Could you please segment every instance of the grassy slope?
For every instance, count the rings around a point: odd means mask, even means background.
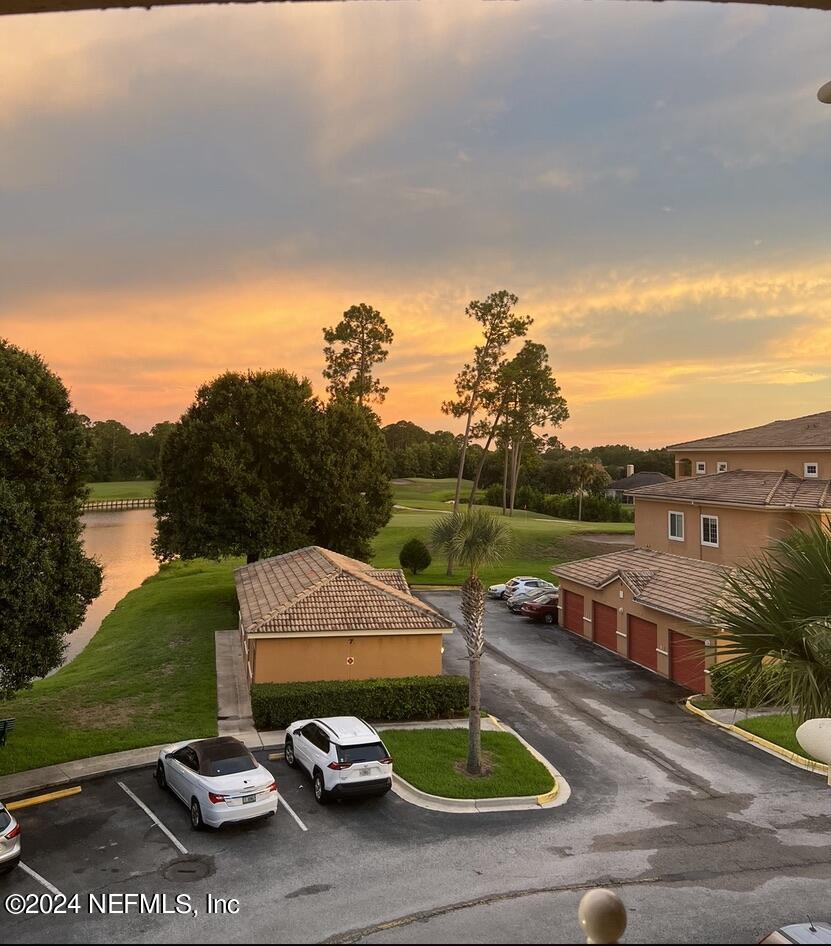
[[[393,756],[395,772],[421,790],[435,795],[458,798],[486,798],[521,795],[540,795],[553,789],[553,779],[545,767],[510,733],[482,732],[482,748],[494,769],[488,777],[472,778],[457,771],[454,764],[464,764],[467,754],[468,733],[465,729],[447,730],[384,730],[381,736]]]
[[[89,756],[216,733],[216,700],[214,630],[235,627],[238,618],[231,561],[219,564],[199,561],[167,566],[128,594],[104,621],[99,631],[82,653],[66,667],[5,703],[0,703],[0,717],[16,717],[16,726],[5,748],[0,750],[0,775]]]
[[[89,500],[149,498],[154,495],[159,481],[124,481],[122,482],[100,482],[87,484],[89,489]]]
[[[737,727],[754,734],[786,749],[806,758],[813,759],[801,746],[797,739],[795,734],[797,726],[789,714],[778,714],[755,717],[735,723]]]
[[[546,517],[540,514],[516,511],[512,518],[506,519],[514,536],[513,549],[501,564],[484,570],[482,576],[485,584],[505,580],[517,574],[538,574],[545,578],[551,565],[573,558],[599,554],[610,549],[581,539],[581,534],[594,532],[632,534],[634,526],[630,523],[580,523]],[[380,567],[399,567],[398,555],[405,542],[413,537],[421,538],[429,547],[430,530],[437,517],[451,508],[442,501],[453,496],[454,480],[410,480],[393,482],[394,503],[411,508],[394,510],[391,520],[375,538],[373,563]],[[445,575],[446,562],[434,553],[433,562],[425,572],[407,578],[413,584],[434,584],[459,585],[465,577],[461,570],[449,577]],[[502,514],[499,509],[484,506],[495,515]]]

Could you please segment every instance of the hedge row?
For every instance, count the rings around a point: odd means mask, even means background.
[[[468,715],[468,681],[465,676],[435,676],[383,679],[302,682],[275,684],[254,684],[251,688],[251,700],[255,726],[260,730],[283,729],[296,720],[344,715],[357,716],[368,720],[397,721],[447,718]]]
[[[543,495],[541,491],[533,487],[523,486],[517,492],[515,508],[537,512],[557,518],[577,520],[579,510],[579,498],[573,494],[553,494]],[[582,508],[582,521],[591,522],[629,522],[634,520],[634,507],[630,504],[624,504],[616,500],[591,494],[583,497]],[[502,485],[494,484],[486,489],[486,504],[499,507],[502,503]]]

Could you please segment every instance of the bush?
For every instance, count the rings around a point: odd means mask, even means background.
[[[588,495],[583,497],[582,508],[582,520],[588,522],[627,522],[633,520],[633,508],[614,500],[599,496]],[[575,494],[553,494],[544,497],[539,511],[554,517],[574,520],[578,519],[579,501]]]
[[[524,485],[518,488],[515,500],[515,509],[526,510],[540,512],[544,501],[544,496],[540,489],[528,485]]]
[[[485,503],[490,506],[497,507],[501,507],[503,499],[503,486],[499,483],[494,483],[487,487],[485,491]]]
[[[715,666],[709,671],[713,698],[720,707],[742,709],[755,706],[771,705],[771,701],[766,695],[772,676],[779,671],[775,665],[763,666],[754,673],[743,672],[728,662]]]
[[[399,561],[402,568],[410,570],[414,576],[420,571],[424,570],[431,564],[432,558],[429,550],[421,539],[413,537],[403,546],[399,555]]]
[[[255,725],[259,730],[283,729],[296,720],[332,716],[350,715],[372,720],[395,721],[434,719],[465,716],[468,712],[468,680],[464,676],[434,676],[386,679],[300,682],[276,684],[254,684],[251,688],[251,701]]]

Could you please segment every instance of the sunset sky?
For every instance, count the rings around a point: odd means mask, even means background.
[[[381,377],[391,390],[380,412],[385,423],[406,417],[430,428],[454,426],[439,410],[475,338],[463,311],[468,300],[508,287],[535,321],[529,337],[545,343],[573,416],[559,434],[568,445],[627,441],[645,447],[831,408],[831,107],[818,104],[815,90],[831,77],[831,13],[701,3],[545,2],[487,3],[445,2],[196,7],[1,18],[0,23],[0,335],[42,354],[70,388],[76,408],[96,419],[117,418],[137,430],[180,415],[198,384],[227,369],[286,368],[309,376],[322,394],[322,330],[355,301],[380,308],[397,335]]]

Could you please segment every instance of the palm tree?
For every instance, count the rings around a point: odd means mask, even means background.
[[[485,589],[479,577],[482,566],[498,562],[509,548],[511,539],[508,527],[493,515],[481,509],[470,507],[439,517],[432,530],[432,545],[469,570],[469,574],[462,586],[461,610],[464,620],[463,630],[469,661],[469,745],[467,771],[475,776],[481,774],[480,661],[485,642],[484,629]]]
[[[732,571],[722,598],[712,611],[713,624],[720,630],[716,652],[730,657],[727,666],[757,683],[749,689],[748,700],[760,699],[787,706],[798,723],[809,718],[831,716],[831,532],[827,526],[813,524],[805,529],[796,529],[777,542],[760,557]]]

